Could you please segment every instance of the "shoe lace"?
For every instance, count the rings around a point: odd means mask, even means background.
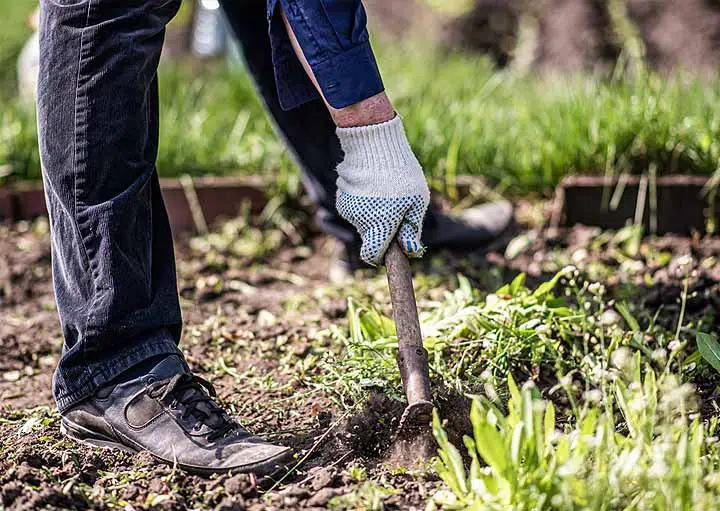
[[[232,420],[222,408],[216,404],[215,400],[217,393],[212,384],[203,378],[195,375],[185,373],[176,375],[171,378],[155,382],[149,386],[148,395],[153,398],[158,398],[163,401],[170,397],[174,406],[179,403],[183,405],[182,420],[186,420],[191,416],[198,420],[194,427],[199,429],[198,425],[205,425],[211,430],[207,437],[211,442],[221,438],[231,432],[236,431],[247,433],[236,421]]]

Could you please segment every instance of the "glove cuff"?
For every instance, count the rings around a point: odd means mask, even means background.
[[[344,152],[344,160],[338,165],[339,183],[341,190],[355,195],[395,197],[416,193],[426,187],[422,170],[409,144],[400,115],[396,115],[393,119],[379,124],[347,128],[337,128],[336,132]]]

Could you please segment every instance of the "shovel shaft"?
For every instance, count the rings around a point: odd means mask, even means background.
[[[408,258],[402,251],[398,243],[393,242],[388,249],[385,258],[394,319],[396,327],[399,348],[398,363],[409,406],[421,402],[427,402],[431,401],[427,351],[423,347],[422,339],[410,267]]]

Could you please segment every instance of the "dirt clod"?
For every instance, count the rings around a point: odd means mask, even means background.
[[[311,507],[323,507],[334,497],[342,494],[344,490],[332,488],[322,488],[315,493],[307,502],[307,505]]]

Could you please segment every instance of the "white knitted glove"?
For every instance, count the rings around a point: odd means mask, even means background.
[[[377,125],[336,129],[345,157],[337,167],[338,177],[337,209],[340,215],[354,225],[362,239],[360,256],[366,262],[373,265],[381,264],[387,249],[396,236],[403,250],[409,257],[421,257],[425,250],[421,242],[422,226],[430,195],[422,169],[408,143],[401,118],[397,116],[391,120]]]

